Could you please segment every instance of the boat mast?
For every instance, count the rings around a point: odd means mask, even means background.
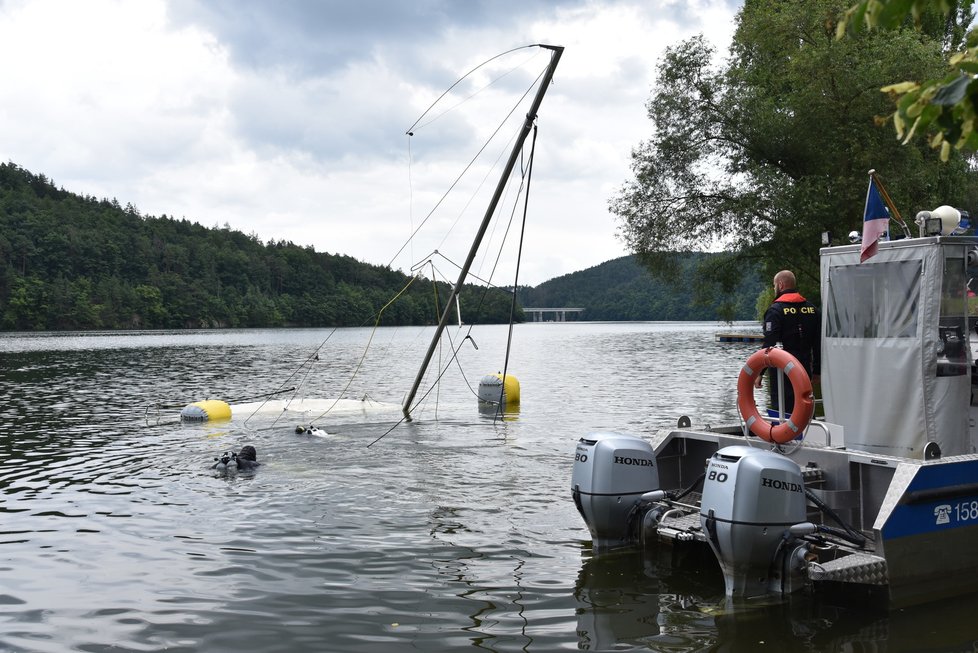
[[[402,408],[405,418],[410,419],[411,405],[434,353],[438,342],[450,316],[453,306],[481,244],[506,185],[508,178],[516,164],[521,149],[530,132],[545,94],[552,80],[555,69],[563,52],[564,47],[538,44],[542,47],[552,51],[551,60],[542,78],[540,85],[529,109],[522,127],[487,209],[482,222],[462,267],[457,281],[453,288],[433,337],[412,387],[403,404]]]

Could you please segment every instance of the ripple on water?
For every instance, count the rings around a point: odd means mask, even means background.
[[[567,325],[518,326],[510,371],[521,381],[523,400],[519,413],[499,422],[481,416],[457,366],[472,380],[500,367],[508,330],[491,326],[476,350],[468,347],[420,412],[369,448],[397,418],[352,414],[322,419],[331,439],[305,439],[294,434],[294,422],[260,417],[223,424],[180,424],[175,418],[181,406],[203,398],[249,398],[277,390],[313,350],[330,337],[305,382],[315,396],[336,397],[346,386],[372,330],[306,330],[0,337],[0,530],[0,651],[133,650],[273,652],[484,649],[497,651],[610,650],[706,650],[727,639],[745,648],[763,639],[773,649],[807,650],[820,632],[824,651],[880,621],[854,621],[835,640],[819,617],[766,614],[734,622],[710,609],[722,596],[718,574],[675,569],[639,555],[592,558],[587,531],[568,495],[574,441],[591,431],[607,429],[649,434],[689,413],[696,422],[734,420],[734,382],[747,350],[713,343],[713,325]],[[376,335],[378,357],[365,360],[348,396],[398,403],[412,381],[430,329],[383,329]],[[221,474],[209,468],[216,454],[252,443],[263,464],[255,473]],[[941,632],[962,632],[943,620]],[[908,624],[931,624],[903,614]]]

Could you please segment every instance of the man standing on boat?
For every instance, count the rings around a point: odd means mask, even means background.
[[[784,350],[796,357],[808,373],[814,384],[820,380],[820,311],[797,292],[795,274],[789,270],[782,270],[774,276],[775,300],[764,314],[763,331],[765,348],[781,343]],[[770,408],[778,410],[778,374],[772,371],[770,385]],[[785,383],[784,392],[785,412],[790,414],[794,401],[793,389],[790,383]],[[755,379],[755,386],[760,388],[764,370]]]

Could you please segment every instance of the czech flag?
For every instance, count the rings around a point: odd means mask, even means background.
[[[860,261],[863,262],[876,254],[878,250],[878,243],[881,237],[887,233],[890,216],[877,187],[875,180],[871,175],[865,204]]]

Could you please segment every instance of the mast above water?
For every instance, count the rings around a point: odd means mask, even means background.
[[[478,231],[462,267],[457,281],[453,287],[435,332],[415,380],[403,404],[402,409],[405,418],[409,419],[413,401],[442,334],[450,317],[453,306],[473,262],[496,209],[510,175],[515,166],[524,143],[531,130],[544,96],[553,78],[554,72],[564,50],[563,46],[557,46],[540,44],[538,46],[552,51],[551,61],[544,73],[539,86],[492,197]]]

